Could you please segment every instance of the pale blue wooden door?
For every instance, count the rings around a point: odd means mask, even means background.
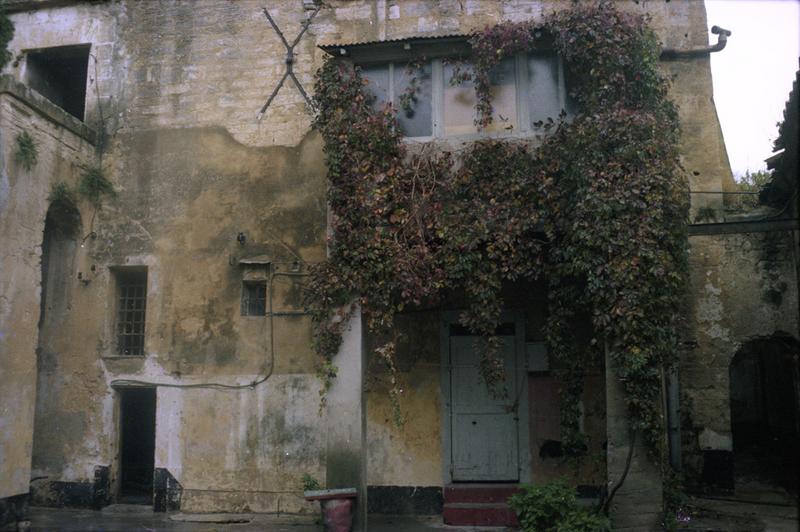
[[[512,407],[517,395],[515,380],[516,371],[515,336],[503,336],[499,356],[503,357],[506,369],[508,397],[496,400],[489,393],[480,371],[480,354],[476,348],[476,336],[450,336],[451,418],[452,472],[453,481],[519,481],[518,429],[516,409]]]

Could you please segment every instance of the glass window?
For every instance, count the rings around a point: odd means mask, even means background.
[[[545,121],[549,118],[556,120],[561,112],[562,106],[560,96],[559,63],[556,56],[532,55],[528,59],[528,100],[530,120],[530,126],[536,130],[535,123]]]
[[[375,110],[383,109],[387,102],[391,102],[396,112],[398,128],[406,137],[448,137],[478,134],[475,89],[473,80],[456,83],[451,82],[463,73],[472,74],[472,66],[467,63],[457,63],[437,58],[424,64],[421,69],[409,68],[404,61],[363,67],[362,72],[367,81],[367,88],[375,97]],[[538,53],[532,55],[506,58],[490,71],[490,84],[492,111],[492,123],[485,128],[486,132],[500,134],[524,134],[541,131],[540,126],[550,118],[557,120],[564,107],[570,116],[575,109],[570,99],[565,93],[562,69],[558,57],[552,54]]]
[[[450,81],[455,73],[455,66],[447,63],[444,67],[444,136],[478,133],[475,123],[476,115],[475,107],[477,103],[473,81],[463,82],[457,85],[451,85]],[[492,106],[493,108],[492,122],[484,131],[513,131],[517,126],[516,75],[516,60],[508,57],[490,72]],[[461,69],[470,67],[461,65]]]
[[[385,104],[389,101],[390,96],[390,64],[381,65],[366,67],[362,67],[362,77],[368,80],[367,89],[375,98],[372,106],[377,110],[381,110]]]
[[[426,62],[421,69],[410,68],[395,63],[393,76],[394,86],[394,106],[397,111],[397,122],[404,135],[411,137],[432,136],[432,71],[430,62]]]
[[[266,316],[266,281],[245,281],[242,288],[241,311],[241,315],[246,316]]]
[[[373,106],[376,110],[382,110],[388,101],[392,101],[396,113],[398,125],[404,135],[411,137],[432,136],[432,70],[430,62],[426,62],[421,69],[415,69],[407,68],[405,64],[398,63],[364,67],[361,74],[368,80],[367,89],[376,97]]]

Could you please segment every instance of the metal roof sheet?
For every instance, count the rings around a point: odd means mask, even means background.
[[[347,43],[340,43],[322,44],[318,45],[319,48],[329,53],[342,48],[346,49],[364,46],[372,46],[384,44],[398,44],[416,42],[433,42],[447,40],[465,40],[474,35],[474,33],[468,33],[466,34],[454,34],[436,35],[414,36],[401,38],[367,41],[359,41]]]

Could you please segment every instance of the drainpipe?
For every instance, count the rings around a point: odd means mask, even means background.
[[[732,33],[732,32],[715,25],[711,29],[712,34],[718,35],[718,40],[716,44],[704,47],[692,49],[663,49],[661,53],[661,57],[666,59],[681,58],[686,58],[697,57],[720,51],[726,47],[727,39]]]

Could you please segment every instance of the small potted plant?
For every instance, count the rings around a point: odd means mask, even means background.
[[[332,489],[323,489],[315,477],[304,473],[302,480],[304,491],[304,496],[307,501],[320,501],[323,523],[327,532],[348,532],[352,529],[354,501],[358,497],[356,488]]]

